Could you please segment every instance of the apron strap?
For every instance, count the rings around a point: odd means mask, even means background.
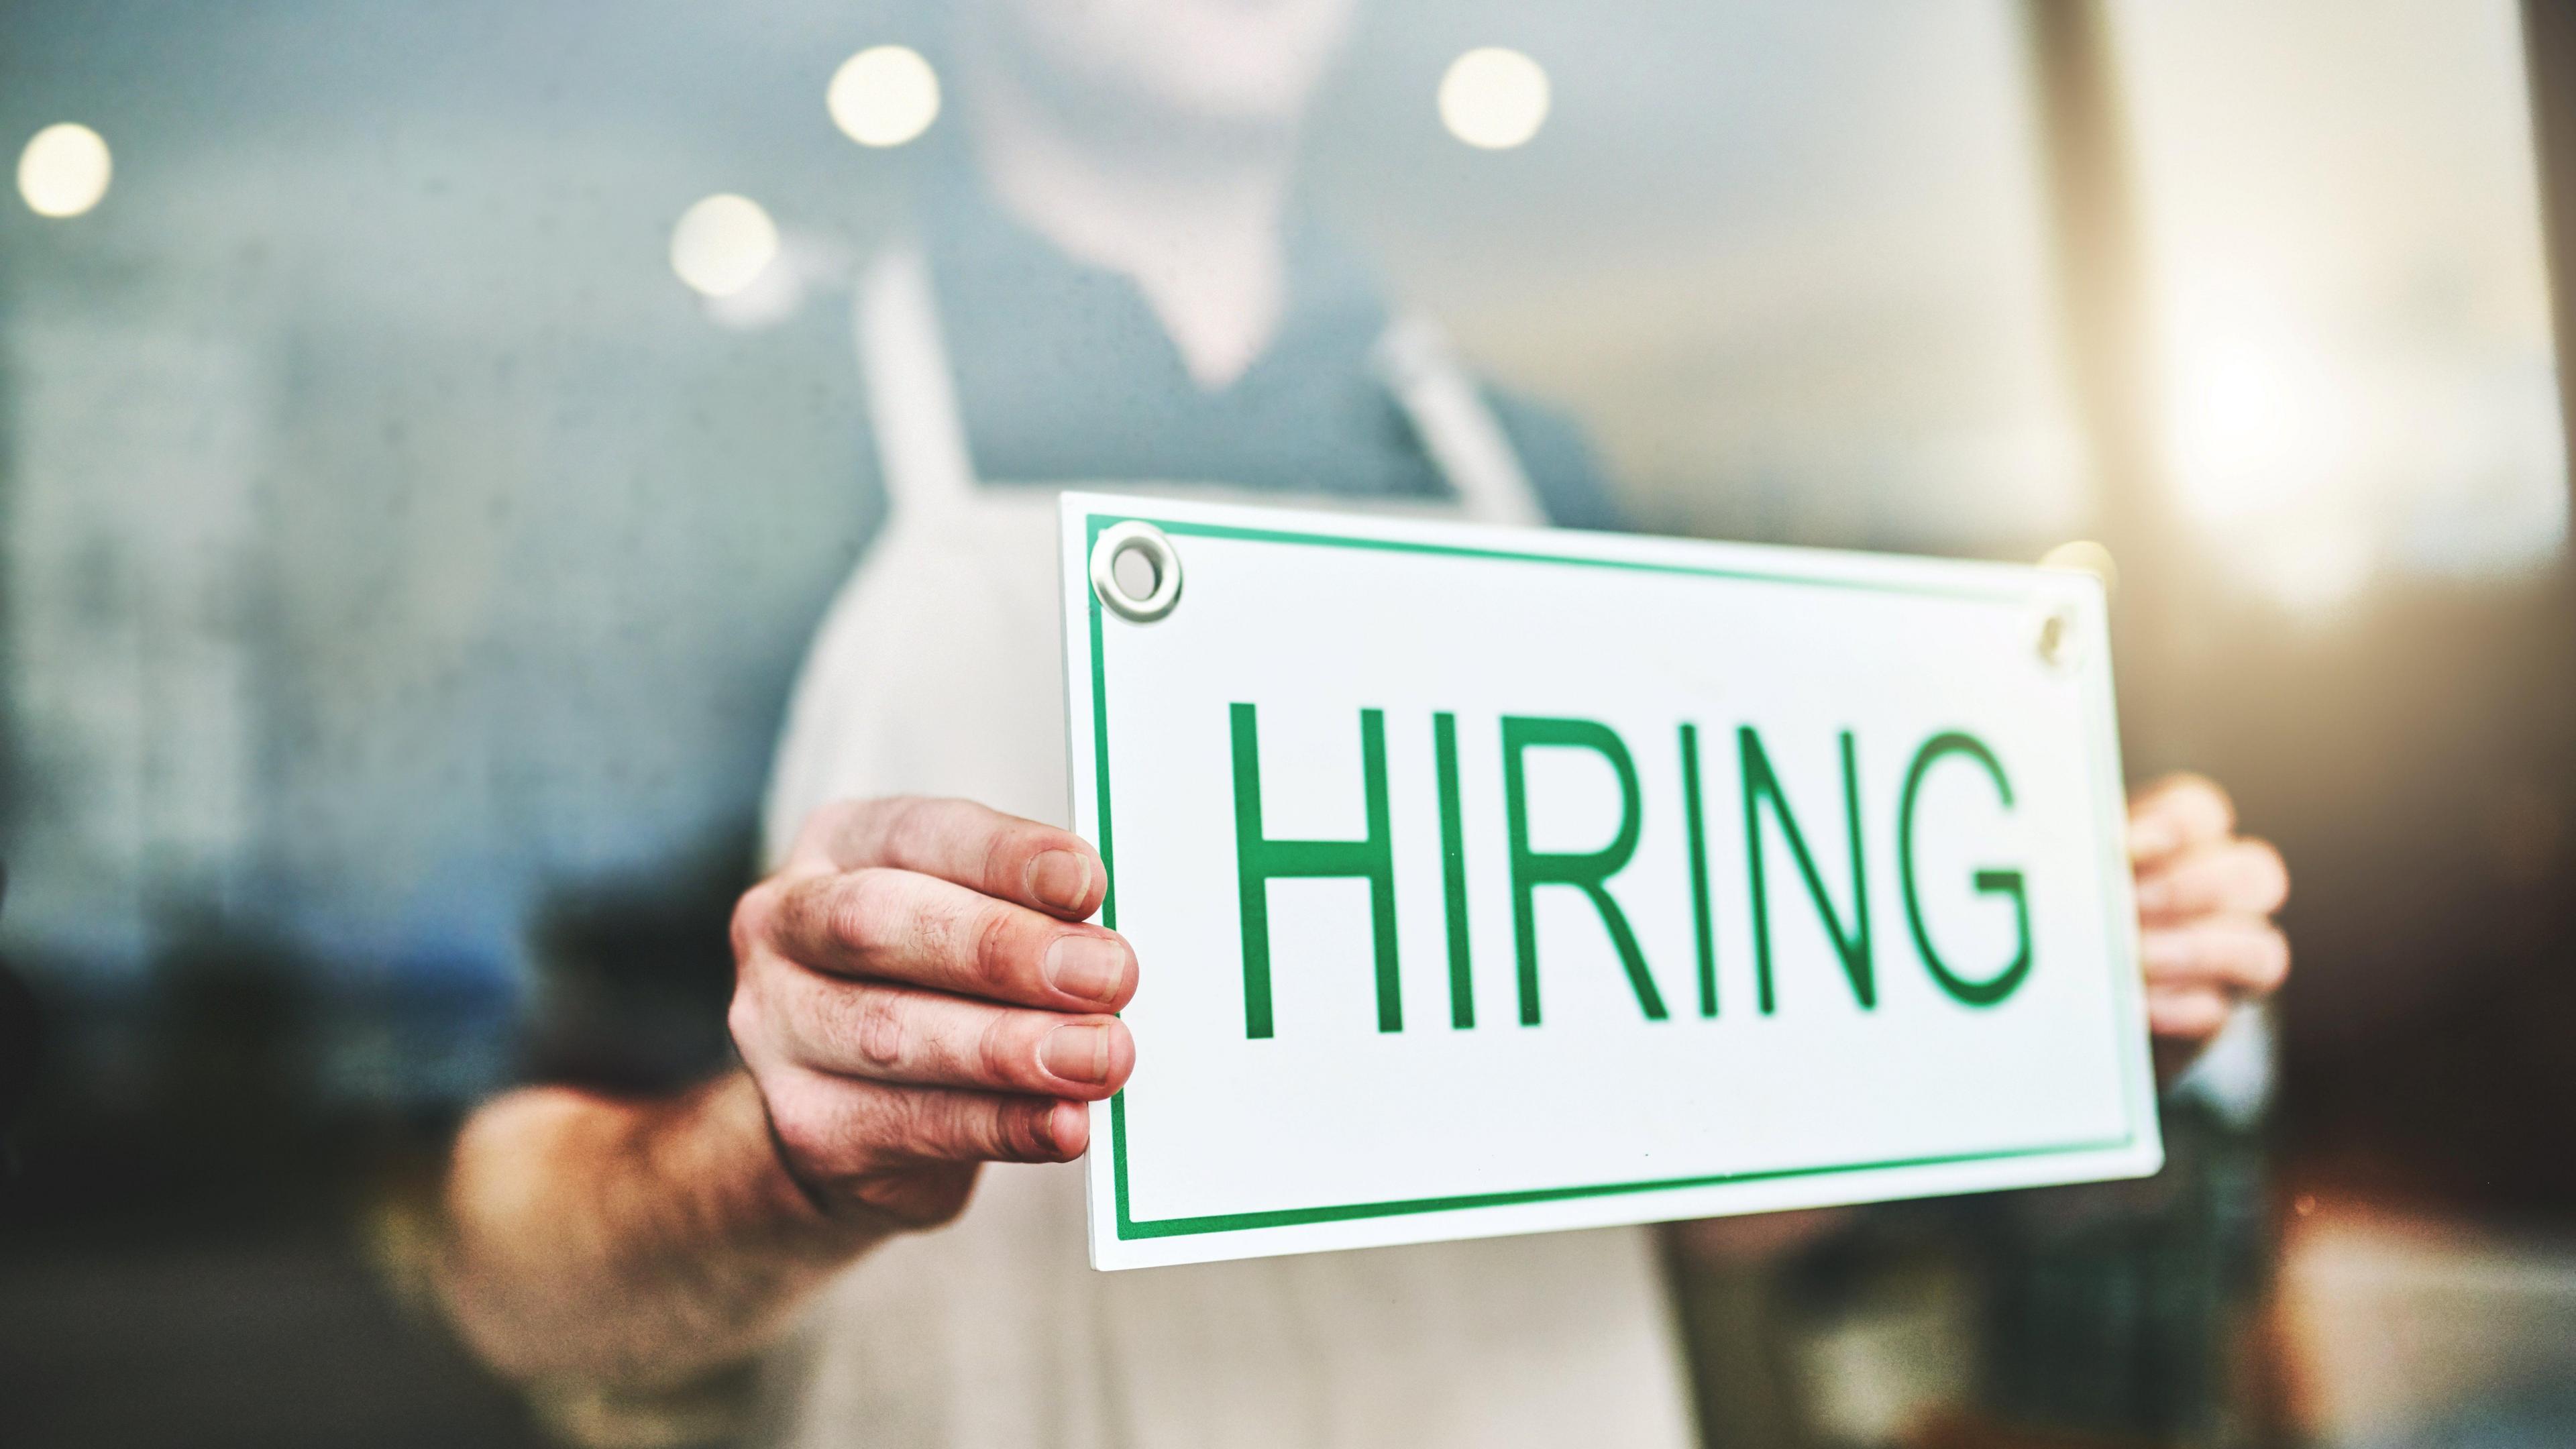
[[[883,250],[863,273],[854,299],[856,340],[882,474],[893,513],[918,518],[962,508],[975,488],[975,475],[925,259],[917,248],[904,243]]]
[[[976,476],[947,357],[927,265],[916,247],[899,244],[880,253],[863,274],[856,294],[856,336],[882,472],[893,509],[919,517],[961,509],[976,489]],[[1406,415],[1426,452],[1470,516],[1481,521],[1537,526],[1547,521],[1511,443],[1444,333],[1426,318],[1410,314],[1393,321],[1373,349],[1371,362]]]
[[[1472,516],[1490,522],[1543,526],[1548,520],[1509,440],[1442,329],[1425,317],[1408,313],[1392,323],[1377,344],[1371,360],[1412,425],[1426,452]]]

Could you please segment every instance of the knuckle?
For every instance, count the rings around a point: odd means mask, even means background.
[[[900,872],[871,867],[850,873],[828,897],[824,929],[829,938],[856,952],[864,953],[878,948],[901,931],[901,924],[907,916],[907,895]]]
[[[1025,1155],[1017,1150],[1017,1135],[1011,1124],[1012,1111],[1008,1105],[988,1099],[969,1099],[960,1097],[957,1114],[960,1140],[969,1144],[977,1157],[994,1160],[1016,1160]]]
[[[2231,798],[2222,786],[2206,775],[2188,772],[2175,777],[2174,788],[2177,795],[2199,809],[2222,818],[2232,818],[2233,806]]]
[[[945,1093],[909,1091],[890,1093],[883,1104],[874,1128],[881,1148],[894,1155],[910,1158],[936,1158],[950,1155],[940,1150],[936,1101]]]
[[[1016,969],[1019,939],[1013,914],[995,904],[988,904],[980,908],[973,926],[973,962],[977,980],[999,987],[1016,981],[1021,973]]]
[[[1029,1075],[1026,1064],[1035,1054],[1034,1049],[1022,1042],[1009,1017],[996,1011],[975,1036],[975,1066],[977,1074],[986,1081],[995,1083],[1016,1082]]]
[[[1018,1122],[1023,1113],[1017,1104],[986,1098],[973,1100],[968,1116],[971,1121],[971,1136],[978,1156],[996,1161],[1022,1161],[1033,1160],[1027,1145],[1028,1135]]]
[[[853,825],[860,818],[863,807],[861,802],[844,798],[828,801],[812,810],[800,826],[790,850],[790,859],[797,862],[829,863],[837,854],[837,845],[851,836]]]
[[[2208,912],[2215,892],[2210,872],[2205,865],[2173,870],[2165,879],[2167,908],[2173,913],[2186,916],[2196,916]]]
[[[916,797],[897,795],[840,801],[825,840],[830,844],[829,854],[839,868],[850,869],[900,865],[901,826],[920,802]]]
[[[852,1049],[861,1067],[882,1074],[898,1069],[908,1060],[911,1048],[909,1015],[902,998],[890,992],[871,991],[861,994],[852,1007],[849,1028]]]
[[[914,1101],[908,1139],[920,1155],[943,1158],[981,1160],[1002,1156],[995,1148],[992,1105],[957,1092],[943,1091],[918,1094]]]
[[[2200,954],[2200,975],[2206,980],[2221,983],[2244,976],[2260,959],[2260,946],[2246,941],[2242,930],[2214,928],[2202,939]]]
[[[1029,855],[1022,842],[1023,832],[1005,828],[996,828],[987,833],[980,861],[980,880],[989,888],[997,888],[1004,882],[1017,882],[1020,874],[1012,869],[1014,858]]]
[[[961,949],[961,938],[969,929],[971,903],[961,903],[952,892],[935,890],[916,894],[909,893],[901,928],[912,950],[943,958],[953,958]]]
[[[2212,944],[2210,967],[2205,974],[2210,981],[2221,989],[2238,993],[2260,989],[2265,967],[2266,954],[2261,943],[2240,932]]]
[[[914,1106],[914,1119],[909,1136],[915,1151],[925,1156],[963,1160],[1025,1161],[1032,1157],[1027,1144],[1031,1135],[1014,1123],[1019,1113],[1017,1105],[993,1098],[964,1092],[944,1091],[919,1094]]]
[[[1052,1102],[1013,1102],[999,1107],[993,1115],[997,1153],[1019,1160],[1039,1161],[1050,1159],[1056,1155],[1053,1143],[1046,1130],[1046,1121],[1052,1112]]]
[[[973,1160],[988,1159],[996,1155],[990,1148],[989,1107],[954,1091],[929,1094],[923,1103],[921,1139],[928,1150],[939,1156]]]
[[[2219,946],[2204,930],[2186,930],[2176,933],[2174,948],[2175,965],[2186,975],[2195,976],[2206,973],[2220,953]]]
[[[995,889],[1018,888],[1025,878],[1029,864],[1035,857],[1054,844],[1049,831],[1009,817],[999,817],[993,821],[987,833],[981,857],[982,879]]]
[[[778,887],[772,882],[764,882],[746,891],[738,898],[729,923],[730,944],[739,971],[750,959],[759,946],[770,938],[777,909]]]
[[[911,865],[934,858],[938,834],[937,802],[921,797],[905,796],[884,801],[885,816],[881,827],[887,855],[894,861]]]
[[[2169,978],[2187,981],[2200,970],[2203,954],[2197,934],[2187,929],[2163,932],[2165,940],[2163,955],[2164,974]]]

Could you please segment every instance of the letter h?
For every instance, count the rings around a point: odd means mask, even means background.
[[[1238,701],[1231,705],[1232,764],[1247,1038],[1273,1037],[1267,885],[1273,879],[1358,877],[1369,881],[1379,1030],[1390,1033],[1402,1030],[1390,821],[1382,710],[1363,709],[1360,716],[1367,837],[1356,841],[1275,840],[1264,834],[1255,706]]]

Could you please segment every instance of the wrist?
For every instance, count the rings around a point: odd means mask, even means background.
[[[663,1154],[669,1172],[704,1182],[725,1184],[726,1201],[716,1205],[717,1215],[749,1228],[782,1251],[833,1263],[848,1258],[888,1235],[888,1225],[868,1220],[874,1216],[840,1212],[790,1168],[757,1084],[745,1070],[737,1068],[698,1089]]]

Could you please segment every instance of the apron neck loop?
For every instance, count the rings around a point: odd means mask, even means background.
[[[925,258],[916,246],[903,244],[886,249],[866,268],[856,294],[856,335],[869,411],[885,486],[895,515],[918,518],[964,508],[975,487],[975,474]]]
[[[1472,516],[1486,521],[1537,526],[1547,521],[1509,439],[1439,326],[1420,314],[1404,314],[1391,323],[1372,351],[1372,364],[1407,417],[1427,454]]]

